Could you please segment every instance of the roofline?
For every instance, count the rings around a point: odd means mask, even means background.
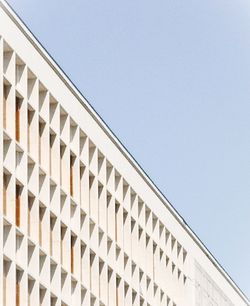
[[[236,292],[240,295],[245,302],[250,306],[250,301],[248,298],[213,255],[197,235],[186,222],[185,220],[174,207],[171,203],[142,168],[132,155],[122,143],[115,135],[113,131],[84,96],[73,82],[69,78],[67,75],[46,49],[29,29],[12,7],[4,0],[0,0],[0,5],[7,14],[42,57],[81,104],[101,128],[117,148],[135,169],[165,206],[194,241],[205,254],[217,269],[225,278]]]

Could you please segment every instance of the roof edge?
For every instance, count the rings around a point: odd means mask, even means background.
[[[16,25],[33,46],[62,81],[81,104],[84,107],[113,143],[140,175],[151,189],[179,223],[182,227],[189,235],[210,260],[216,268],[225,278],[236,292],[240,295],[243,300],[250,306],[250,301],[248,298],[218,261],[188,224],[163,193],[156,185],[132,155],[117,137],[111,129],[77,87],[69,78],[67,75],[46,49],[29,29],[28,27],[10,5],[4,0],[0,0],[0,6]]]

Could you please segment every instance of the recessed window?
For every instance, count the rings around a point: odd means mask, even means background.
[[[16,97],[16,102],[15,106],[16,106],[15,116],[16,132],[16,140],[19,141],[20,141],[20,112],[22,100],[17,95]]]
[[[16,205],[16,226],[20,227],[18,226],[20,226],[21,210],[20,212],[21,208],[21,193],[22,187],[20,185],[16,184],[16,195],[15,199]]]

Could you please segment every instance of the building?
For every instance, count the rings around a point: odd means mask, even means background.
[[[193,306],[243,306],[250,305],[248,300],[198,238],[145,174],[66,76],[46,52],[8,5],[0,0],[0,165],[1,169],[0,182],[0,305],[7,306]]]

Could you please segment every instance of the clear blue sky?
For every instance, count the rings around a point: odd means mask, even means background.
[[[150,1],[144,0],[110,1],[82,0],[42,0],[9,0],[9,2],[103,118],[122,142],[189,224],[245,293],[250,296],[250,144],[250,0],[245,0],[160,0]]]

